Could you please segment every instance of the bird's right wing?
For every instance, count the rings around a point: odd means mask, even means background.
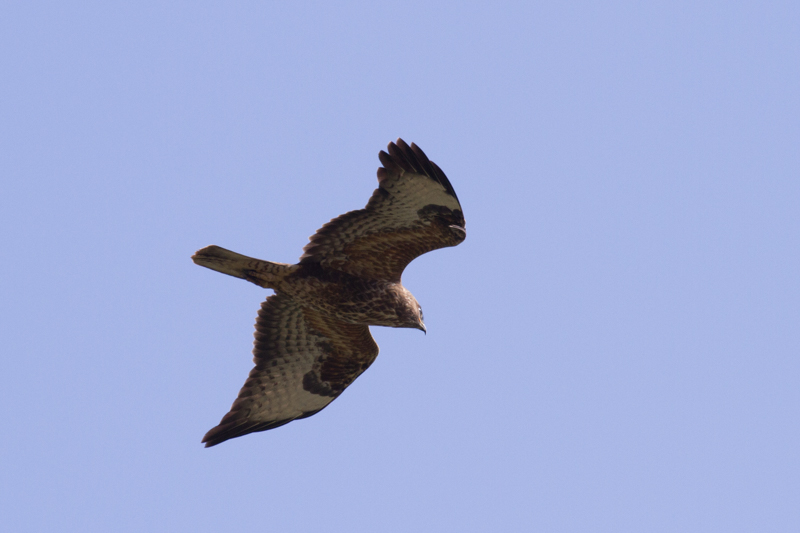
[[[301,306],[288,296],[277,294],[268,298],[262,305],[257,319],[253,354],[255,365],[230,410],[202,439],[208,448],[229,439],[260,431],[276,428],[293,420],[313,415],[328,405],[374,361],[378,353],[378,348],[366,325],[353,325],[324,316]]]
[[[436,249],[458,245],[466,238],[464,215],[454,189],[442,170],[425,155],[415,144],[408,145],[399,138],[396,143],[389,143],[388,152],[380,152],[379,157],[383,165],[378,171],[379,188],[375,191],[364,209],[349,212],[330,221],[317,231],[306,246],[299,264],[316,264],[362,277],[399,282],[404,269],[414,258]]]

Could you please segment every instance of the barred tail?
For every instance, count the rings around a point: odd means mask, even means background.
[[[271,262],[253,258],[233,252],[218,246],[212,245],[198,251],[191,257],[195,264],[232,276],[250,281],[265,288],[275,288],[276,283],[292,271],[297,266],[287,264]]]

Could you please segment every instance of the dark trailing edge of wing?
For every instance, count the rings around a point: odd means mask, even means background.
[[[227,440],[243,436],[252,433],[270,430],[287,424],[293,421],[309,417],[324,409],[324,407],[317,410],[306,412],[297,417],[283,420],[266,422],[256,422],[245,420],[239,420],[228,423],[224,423],[224,418],[220,424],[207,432],[202,441],[206,448],[217,445]]]
[[[401,170],[426,176],[443,186],[448,194],[458,200],[457,196],[451,184],[445,174],[434,162],[430,161],[423,151],[413,143],[409,146],[399,137],[395,143],[389,143],[388,148],[389,154],[382,150],[378,155],[383,167],[378,169],[377,175],[380,183],[389,177],[389,172]]]
[[[276,428],[287,424],[296,419],[289,419],[285,420],[268,422],[255,422],[244,420],[234,421],[228,424],[221,423],[207,432],[202,441],[206,447],[211,447],[230,439],[246,435],[250,433],[264,431]]]

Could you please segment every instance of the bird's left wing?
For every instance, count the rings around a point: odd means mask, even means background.
[[[379,350],[366,325],[349,324],[324,316],[301,306],[288,296],[277,294],[269,297],[262,305],[257,319],[253,354],[255,365],[230,410],[217,426],[208,431],[203,440],[207,447],[250,433],[276,428],[293,420],[313,415],[329,404],[374,361]]]

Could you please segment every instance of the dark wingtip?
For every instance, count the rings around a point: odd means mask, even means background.
[[[205,448],[213,447],[233,437],[224,435],[225,432],[221,425],[218,425],[207,432],[204,436],[201,442],[205,444]]]
[[[394,142],[390,142],[387,147],[388,153],[382,150],[379,154],[379,158],[383,166],[377,170],[379,182],[387,178],[391,173],[400,170],[424,175],[442,185],[447,193],[452,196],[458,201],[458,198],[452,185],[442,170],[434,162],[430,161],[422,149],[412,142],[410,146],[400,137]]]
[[[208,431],[203,438],[201,443],[205,443],[206,448],[215,446],[230,439],[237,438],[252,433],[265,431],[277,428],[287,424],[297,418],[302,418],[316,412],[314,412],[303,416],[281,420],[262,422],[245,421],[244,423],[237,421],[226,423],[224,416],[222,423]]]

